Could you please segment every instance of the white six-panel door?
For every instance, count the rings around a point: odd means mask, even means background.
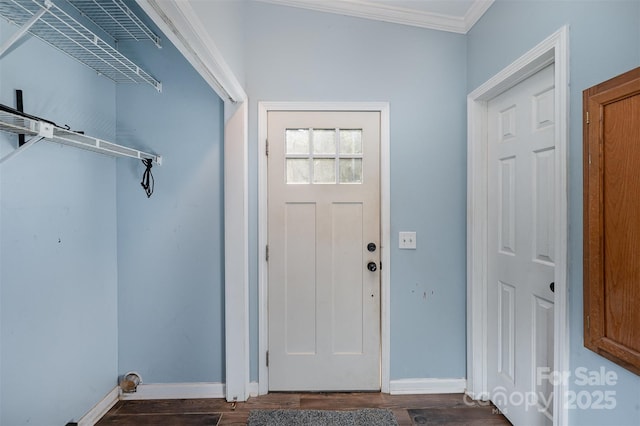
[[[380,112],[313,112],[269,111],[268,116],[268,262],[269,390],[380,390],[380,183],[379,176]]]
[[[554,299],[551,284],[554,279],[555,256],[554,251],[554,169],[555,148],[554,133],[554,67],[551,65],[490,101],[488,105],[488,186],[489,190],[488,209],[489,224],[488,231],[488,386],[492,400],[515,425],[552,424],[552,384],[548,379],[553,368]]]

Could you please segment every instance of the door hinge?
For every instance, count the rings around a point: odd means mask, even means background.
[[[268,156],[269,154],[269,143],[267,138],[265,141],[265,155]]]
[[[586,111],[586,124],[590,124],[590,118],[589,111]]]
[[[269,351],[266,351],[266,366],[269,367]]]
[[[590,315],[587,315],[586,320],[587,331],[588,330],[590,330]]]
[[[266,245],[265,254],[265,261],[269,262],[269,247],[270,246]]]

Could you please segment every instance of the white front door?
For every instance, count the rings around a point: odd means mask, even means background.
[[[380,390],[380,165],[380,112],[311,112],[269,111],[268,118],[268,302],[269,344],[268,361],[270,390],[330,391],[335,390]]]
[[[555,214],[554,193],[555,124],[554,119],[554,66],[551,65],[490,101],[488,105],[488,186],[489,190],[488,211],[488,386],[491,399],[514,425],[540,425],[552,423],[552,383],[547,378],[553,369],[554,298],[551,284],[554,279],[555,256],[554,251]]]

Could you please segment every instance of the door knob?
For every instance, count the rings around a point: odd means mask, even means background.
[[[370,252],[374,252],[376,249],[377,248],[375,243],[371,242],[367,244],[367,250]]]
[[[550,287],[551,292],[555,292],[555,283],[553,282],[551,282],[549,287]]]
[[[372,272],[375,272],[377,270],[377,266],[375,262],[369,262],[367,265],[368,270]]]

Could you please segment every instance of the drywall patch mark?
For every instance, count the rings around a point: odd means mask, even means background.
[[[419,284],[421,283],[415,283],[415,288],[411,290],[411,293],[415,295],[418,294],[422,293],[422,297],[421,298],[423,301],[427,301],[432,297],[435,295],[435,290],[429,290]]]

